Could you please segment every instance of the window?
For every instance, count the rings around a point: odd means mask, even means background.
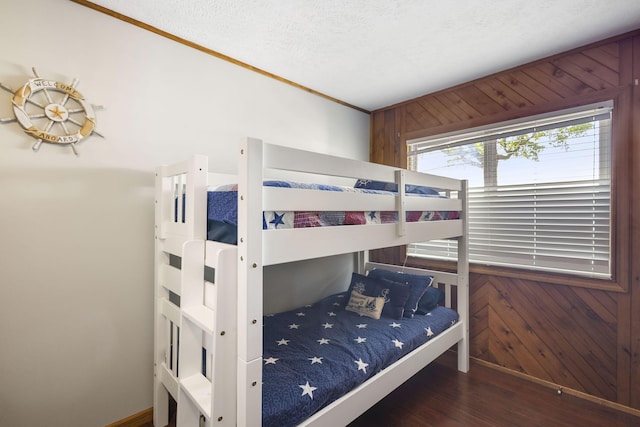
[[[611,213],[610,164],[612,102],[599,104],[453,134],[442,135],[408,142],[408,165],[410,169],[469,180],[469,249],[471,262],[485,264],[573,274],[606,279],[611,278]],[[409,245],[409,255],[439,259],[456,259],[456,241],[435,241]]]

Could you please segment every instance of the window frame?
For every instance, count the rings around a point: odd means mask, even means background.
[[[615,96],[599,97],[579,104],[565,105],[556,105],[557,108],[538,111],[533,114],[518,114],[517,118],[532,117],[539,114],[548,114],[568,108],[583,108],[591,104],[602,103],[612,100],[614,112],[611,123],[611,201],[611,222],[610,226],[611,252],[611,279],[583,277],[576,275],[501,266],[491,266],[471,262],[470,273],[512,278],[616,292],[629,292],[629,252],[631,248],[630,234],[631,172],[631,134],[630,99],[626,94],[618,92]],[[419,267],[455,270],[455,262],[409,256],[405,245],[398,255],[409,265]],[[426,137],[443,133],[433,131],[428,134],[418,135],[412,134],[411,138],[401,137],[402,161],[405,167],[408,163],[407,144]],[[511,119],[497,120],[477,125],[490,127]],[[462,126],[446,129],[451,133],[462,130]],[[467,124],[464,128],[472,128]]]

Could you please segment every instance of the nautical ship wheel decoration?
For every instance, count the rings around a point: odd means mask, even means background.
[[[30,79],[21,87],[15,91],[4,84],[0,83],[1,88],[13,94],[12,102],[15,118],[0,118],[0,123],[18,122],[23,128],[27,134],[36,139],[32,149],[37,152],[43,142],[54,144],[69,145],[75,154],[79,155],[76,146],[81,140],[94,134],[105,137],[95,130],[96,124],[95,110],[103,107],[88,103],[82,94],[76,90],[79,80],[75,77],[70,85],[55,81],[40,78],[36,70],[32,68],[35,78]]]

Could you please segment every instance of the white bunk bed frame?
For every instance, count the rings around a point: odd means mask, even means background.
[[[208,173],[208,159],[204,156],[195,156],[189,160],[156,169],[154,426],[167,426],[169,394],[177,401],[177,427],[216,426],[260,426],[262,421],[262,363],[263,266],[344,253],[359,253],[358,264],[361,272],[373,266],[365,263],[367,250],[443,238],[457,238],[459,251],[457,274],[415,269],[433,275],[446,291],[446,305],[451,306],[453,293],[460,318],[456,324],[302,423],[309,426],[346,425],[448,349],[457,344],[458,369],[466,373],[469,367],[468,316],[468,272],[466,207],[466,181],[434,176],[381,165],[267,144],[251,138],[240,145],[238,175],[231,177]],[[390,224],[273,230],[262,231],[262,211],[398,211],[399,223]],[[317,174],[327,176],[357,178],[399,183],[397,196],[264,187],[263,182],[272,170]],[[206,240],[207,186],[232,182],[238,183],[238,246]],[[412,210],[460,211],[461,220],[404,223],[405,212]],[[457,194],[457,198],[406,197],[404,183],[427,186]],[[409,271],[414,269],[378,264],[374,267]],[[207,372],[201,372],[204,358]],[[175,202],[184,196],[184,204]]]

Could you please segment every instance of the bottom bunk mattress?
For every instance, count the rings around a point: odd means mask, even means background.
[[[294,426],[395,362],[402,357],[431,339],[457,322],[458,313],[448,308],[437,306],[426,314],[417,314],[411,318],[403,317],[399,319],[381,317],[376,320],[345,309],[350,295],[346,292],[330,296],[314,304],[298,309],[264,317],[263,370],[263,426]]]

